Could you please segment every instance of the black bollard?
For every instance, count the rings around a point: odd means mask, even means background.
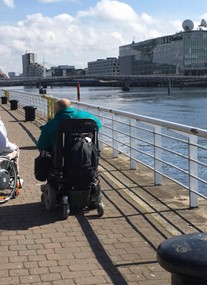
[[[206,285],[207,283],[207,233],[196,233],[194,234],[186,234],[168,239],[160,244],[157,249],[157,259],[160,265],[166,270],[171,273],[171,285]]]
[[[13,110],[17,110],[18,108],[18,102],[20,101],[16,100],[10,100],[10,109]]]
[[[2,96],[1,99],[1,103],[3,104],[7,104],[8,98],[6,96]]]
[[[35,119],[35,110],[38,109],[34,106],[24,106],[23,108],[25,111],[25,121],[34,121]]]

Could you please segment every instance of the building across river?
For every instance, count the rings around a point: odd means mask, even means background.
[[[197,30],[194,30],[194,23],[190,20],[185,20],[183,23],[183,31],[174,34],[156,38],[137,43],[133,42],[131,44],[122,46],[119,49],[119,57],[120,75],[146,75],[172,74],[192,76],[207,75],[207,31],[202,29],[206,27],[206,21],[202,20]]]

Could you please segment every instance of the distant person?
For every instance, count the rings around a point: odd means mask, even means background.
[[[99,130],[101,127],[101,123],[99,119],[95,116],[85,111],[74,109],[70,100],[68,99],[62,98],[64,99],[58,99],[55,103],[55,107],[54,105],[55,110],[55,114],[54,118],[47,122],[42,129],[41,132],[40,136],[37,143],[37,147],[40,151],[44,151],[53,152],[54,147],[56,139],[57,130],[60,123],[65,119],[71,118],[72,119],[78,118],[81,119],[91,119],[95,121]]]
[[[5,156],[9,158],[10,159],[16,159],[17,171],[17,187],[22,189],[23,179],[20,179],[19,172],[19,153],[20,155],[19,147],[14,143],[10,142],[7,136],[7,131],[5,126],[3,122],[0,117],[0,156]]]

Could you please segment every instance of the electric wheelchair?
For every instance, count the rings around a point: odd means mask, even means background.
[[[62,206],[62,213],[63,219],[67,219],[72,210],[76,211],[79,210],[84,211],[97,210],[98,216],[101,217],[104,213],[104,206],[102,202],[102,195],[99,178],[98,177],[98,169],[96,169],[93,177],[88,176],[87,182],[85,178],[74,176],[73,167],[71,164],[71,155],[70,150],[74,141],[74,138],[81,137],[85,139],[90,137],[91,141],[96,147],[98,154],[98,158],[99,160],[98,139],[98,130],[95,121],[90,119],[65,119],[60,124],[58,128],[56,141],[53,158],[53,164],[48,176],[46,184],[41,187],[42,194],[41,196],[41,200],[47,210],[52,211],[58,206]]]
[[[17,187],[18,178],[17,173],[17,169],[16,158],[11,159],[5,156],[0,156],[0,204],[4,203],[13,198],[19,194]]]

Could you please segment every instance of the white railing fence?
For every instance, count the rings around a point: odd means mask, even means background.
[[[45,118],[47,117],[47,101],[38,94],[28,93],[12,90],[7,91],[7,90],[1,90],[1,97],[6,95],[8,97],[8,101],[11,100],[17,100],[19,105],[23,107],[26,106],[33,106],[37,107],[38,115],[39,115]],[[6,91],[7,94],[5,94],[5,91]]]
[[[72,102],[75,108],[87,110],[97,116],[102,121],[102,127],[99,134],[100,147],[107,145],[113,149],[113,157],[118,157],[120,152],[130,158],[130,169],[136,169],[140,163],[154,171],[154,182],[157,186],[162,184],[162,178],[165,177],[177,183],[189,191],[189,199],[190,207],[198,207],[198,196],[207,199],[207,181],[206,177],[207,169],[207,130],[201,129],[166,121],[117,110],[107,108],[80,102]],[[36,107],[39,114],[46,117],[48,113],[48,106],[47,101],[39,95],[29,93],[19,92],[13,90],[9,92],[9,98],[18,100],[21,106],[32,105]]]

